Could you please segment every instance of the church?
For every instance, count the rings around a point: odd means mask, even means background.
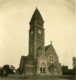
[[[61,75],[62,73],[61,64],[59,63],[59,59],[57,54],[53,46],[52,41],[49,45],[45,46],[45,32],[44,25],[44,21],[38,9],[36,8],[32,16],[31,20],[29,24],[30,24],[29,35],[29,51],[28,56],[22,56],[20,62],[20,66],[19,68],[22,74],[26,75],[24,76],[39,75]]]

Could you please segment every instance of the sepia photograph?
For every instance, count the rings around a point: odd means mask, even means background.
[[[75,39],[76,41],[75,33],[76,35],[75,26],[75,5],[76,1],[74,0],[0,0],[0,80],[76,80],[76,49],[75,51],[76,44]]]

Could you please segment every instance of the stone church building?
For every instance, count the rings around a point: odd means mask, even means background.
[[[46,46],[45,45],[45,32],[44,25],[44,21],[38,9],[36,7],[36,10],[35,10],[33,15],[29,24],[30,24],[29,37],[29,52],[28,56],[22,56],[20,62],[20,66],[19,68],[21,72],[22,73],[27,76],[28,75],[60,75],[62,74],[61,65],[59,62],[58,56],[52,44],[52,43]]]

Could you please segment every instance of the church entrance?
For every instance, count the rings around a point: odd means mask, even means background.
[[[46,73],[45,68],[40,68],[40,73],[45,74]]]
[[[46,72],[46,67],[45,63],[42,63],[40,69],[40,74],[45,74]]]

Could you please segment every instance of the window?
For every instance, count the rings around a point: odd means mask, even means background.
[[[43,73],[45,73],[45,68],[43,68]]]
[[[46,69],[41,67],[40,69],[40,73],[46,73],[45,70]]]
[[[40,68],[40,73],[42,73],[42,68]]]

